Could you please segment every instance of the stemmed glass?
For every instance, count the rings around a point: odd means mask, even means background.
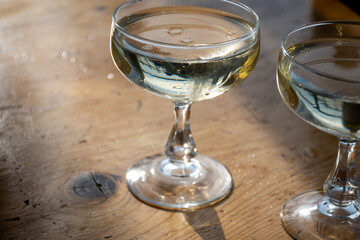
[[[126,177],[128,187],[135,196],[146,203],[161,208],[181,210],[192,209],[211,205],[223,199],[232,188],[232,178],[226,167],[211,158],[198,154],[190,128],[190,107],[193,102],[213,98],[225,92],[245,79],[252,71],[256,64],[259,52],[259,20],[257,15],[245,5],[229,0],[132,0],[121,5],[114,11],[111,32],[111,52],[115,64],[125,77],[138,86],[156,95],[173,101],[175,105],[175,123],[164,148],[164,154],[147,157],[134,164],[128,171]]]
[[[286,202],[281,212],[282,222],[284,227],[290,235],[297,239],[360,239],[360,184],[360,164],[358,143],[360,139],[360,22],[331,21],[313,23],[302,26],[288,33],[283,39],[280,52],[277,71],[277,81],[279,90],[284,101],[293,112],[308,123],[323,131],[339,138],[339,147],[335,166],[326,180],[323,187],[323,191],[309,191],[295,196]]]

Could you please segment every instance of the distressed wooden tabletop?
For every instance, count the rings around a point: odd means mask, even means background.
[[[293,195],[309,189],[321,187],[335,160],[337,145],[336,139],[309,126],[290,112],[280,98],[275,81],[277,56],[282,36],[297,25],[317,20],[336,19],[359,20],[359,15],[344,4],[335,0],[248,0],[244,2],[258,13],[261,21],[261,54],[254,72],[246,81],[222,96],[194,104],[192,110],[192,130],[200,153],[217,159],[230,169],[235,185],[231,195],[219,204],[193,212],[177,212],[160,210],[143,204],[128,191],[124,178],[127,168],[143,157],[161,152],[173,122],[172,103],[144,91],[127,81],[116,69],[111,59],[109,49],[109,35],[112,12],[121,1],[73,0],[0,0],[0,239],[205,239],[258,239],[291,239],[282,227],[279,213],[284,202]]]

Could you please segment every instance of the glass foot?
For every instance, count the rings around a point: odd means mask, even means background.
[[[288,200],[283,207],[281,214],[281,217],[283,226],[290,235],[296,239],[304,239],[308,240],[315,239],[334,239],[351,240],[360,239],[360,220],[358,208],[359,206],[359,202],[354,201],[340,211],[340,208],[334,208],[332,204],[328,202],[327,198],[322,191],[314,190],[302,193]],[[340,213],[337,217],[333,214]]]
[[[184,164],[178,163],[171,163],[166,155],[156,155],[141,160],[133,165],[127,172],[126,178],[129,188],[134,195],[147,204],[157,207],[176,210],[191,210],[212,205],[220,201],[226,197],[232,188],[232,179],[230,173],[224,165],[210,158],[198,154],[192,161]]]

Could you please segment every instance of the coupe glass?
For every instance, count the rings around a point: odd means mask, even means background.
[[[133,0],[123,4],[114,11],[111,32],[111,51],[114,62],[118,69],[129,80],[140,87],[156,95],[173,101],[175,105],[175,123],[164,148],[164,154],[147,157],[134,164],[128,171],[126,177],[128,187],[134,195],[144,202],[161,208],[183,210],[192,209],[214,204],[224,198],[232,188],[232,178],[227,168],[220,163],[208,157],[198,154],[190,128],[190,107],[193,102],[213,98],[225,92],[245,79],[252,71],[256,64],[259,52],[259,20],[257,15],[245,5],[229,0]]]
[[[297,239],[360,239],[360,205],[359,196],[360,164],[358,142],[360,138],[360,22],[328,22],[317,22],[302,26],[288,33],[282,41],[277,71],[277,81],[279,90],[284,101],[293,112],[308,123],[325,132],[339,138],[339,147],[335,166],[326,180],[323,187],[323,191],[309,191],[295,196],[286,202],[282,210],[281,216],[283,225],[290,235]]]

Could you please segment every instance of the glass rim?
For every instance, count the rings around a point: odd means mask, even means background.
[[[329,78],[333,80],[350,83],[360,84],[360,79],[358,80],[349,79],[343,78],[339,76],[325,73],[325,72],[317,70],[305,65],[299,61],[298,61],[291,56],[288,52],[284,45],[287,38],[292,34],[299,31],[312,27],[330,25],[340,24],[347,25],[356,25],[360,26],[360,21],[344,20],[327,20],[323,21],[318,21],[304,24],[297,27],[287,32],[282,39],[281,44],[281,51],[283,52],[284,56],[288,58],[291,62],[295,63],[298,67],[312,73],[319,75],[319,76]],[[293,44],[290,45],[293,46]]]
[[[117,7],[114,11],[112,17],[112,21],[115,27],[115,28],[119,29],[122,33],[128,37],[138,41],[157,46],[177,48],[182,49],[203,49],[224,46],[240,42],[245,40],[249,38],[255,34],[259,30],[260,26],[260,21],[258,16],[255,11],[250,8],[246,5],[232,0],[220,0],[220,1],[229,3],[235,5],[244,9],[250,13],[255,19],[256,23],[249,33],[235,39],[218,42],[205,44],[182,44],[168,43],[149,39],[141,37],[131,33],[118,24],[116,20],[116,15],[118,11],[135,2],[142,1],[145,0],[129,0],[122,4]]]

